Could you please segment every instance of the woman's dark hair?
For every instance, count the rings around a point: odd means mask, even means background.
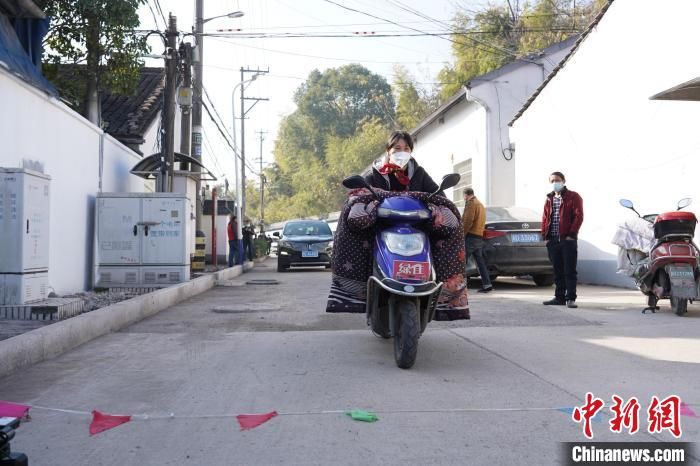
[[[386,151],[388,151],[400,140],[404,140],[412,152],[414,146],[413,139],[409,132],[403,131],[394,131],[389,138],[386,145]]]
[[[558,171],[557,171],[550,173],[550,177],[553,176],[557,176],[561,178],[565,183],[566,179],[563,173]]]

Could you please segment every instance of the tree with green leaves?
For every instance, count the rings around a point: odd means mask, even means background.
[[[440,82],[440,98],[444,101],[453,95],[473,77],[487,73],[511,61],[542,49],[561,41],[572,35],[583,31],[607,0],[536,0],[521,7],[518,0],[508,0],[498,5],[493,5],[476,13],[462,11],[456,14],[452,22],[452,29],[461,34],[453,36],[454,40],[452,47],[454,63],[443,68],[439,73],[438,78]]]
[[[381,151],[383,142],[390,128],[396,125],[395,103],[391,87],[384,78],[359,65],[353,64],[321,72],[313,71],[295,94],[297,110],[282,120],[274,148],[275,164],[264,171],[268,180],[265,213],[266,220],[272,222],[295,218],[322,214],[340,209],[345,194],[340,182],[345,176],[363,171]]]
[[[420,87],[407,69],[401,65],[396,65],[394,68],[393,88],[396,96],[397,105],[396,112],[396,119],[399,128],[409,130],[413,128],[438,106],[437,96]]]
[[[351,64],[339,68],[329,69],[322,73],[315,69],[306,81],[297,91],[294,98],[299,113],[309,118],[322,134],[326,132],[344,137],[353,135],[362,123],[370,119],[376,118],[388,125],[394,123],[394,101],[390,86],[383,77],[358,64]]]
[[[144,65],[140,57],[149,51],[144,38],[133,33],[139,25],[138,8],[146,0],[38,0],[37,3],[51,19],[51,25],[45,42],[47,46],[45,52],[46,74],[83,115],[95,124],[99,124],[99,90],[107,88],[116,93],[130,94],[138,83],[139,69]],[[58,64],[85,65],[75,68],[76,72],[62,77],[58,71]]]

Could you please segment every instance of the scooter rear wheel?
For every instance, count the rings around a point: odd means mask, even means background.
[[[671,297],[671,306],[672,310],[676,315],[680,316],[684,315],[687,311],[688,299]]]
[[[420,335],[420,321],[417,308],[413,301],[403,300],[397,301],[397,319],[394,340],[394,348],[395,358],[397,366],[403,369],[411,368],[414,364],[417,356],[418,342]]]

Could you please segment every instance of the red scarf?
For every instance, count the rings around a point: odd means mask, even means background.
[[[386,163],[378,170],[380,174],[385,175],[389,175],[393,174],[399,182],[401,184],[407,188],[410,182],[410,179],[402,168],[395,164],[390,163]]]

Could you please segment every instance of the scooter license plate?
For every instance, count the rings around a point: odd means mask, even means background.
[[[697,297],[697,287],[695,281],[694,269],[690,266],[669,266],[667,269],[671,284],[671,293],[673,297],[682,298],[693,298]]]
[[[395,260],[393,263],[393,277],[396,279],[406,279],[427,281],[430,276],[430,266],[429,262],[415,261],[407,261]]]

